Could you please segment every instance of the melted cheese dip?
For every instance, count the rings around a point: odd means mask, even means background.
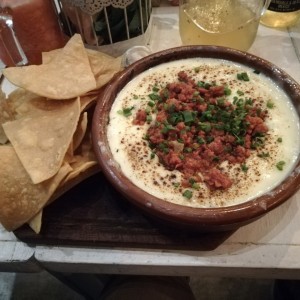
[[[212,207],[229,206],[248,201],[273,189],[290,173],[297,161],[300,147],[299,126],[298,116],[290,100],[285,93],[268,78],[261,74],[256,74],[253,69],[224,60],[199,58],[195,58],[166,63],[155,67],[144,72],[128,83],[118,95],[111,109],[107,135],[110,148],[115,160],[119,165],[123,173],[137,186],[151,194],[166,201],[182,205],[196,207]],[[185,71],[197,81],[214,82],[218,85],[226,85],[233,91],[229,97],[233,102],[233,97],[238,96],[238,91],[244,92],[244,97],[255,99],[263,102],[263,107],[267,108],[267,103],[271,101],[275,105],[269,111],[266,123],[269,129],[264,151],[269,153],[269,157],[262,158],[257,156],[257,152],[253,149],[251,156],[246,160],[247,172],[243,172],[239,164],[231,165],[226,161],[221,164],[222,171],[227,173],[234,184],[227,190],[210,191],[205,184],[201,182],[199,190],[193,190],[193,195],[189,200],[182,195],[186,189],[180,185],[182,174],[176,170],[172,171],[166,170],[164,166],[159,163],[157,156],[151,159],[151,151],[147,142],[143,139],[150,125],[133,125],[132,123],[138,109],[146,109],[150,94],[154,85],[162,87],[171,82],[177,82],[177,75],[179,71]],[[237,73],[247,72],[251,81],[242,81],[237,79]],[[119,112],[126,108],[132,108],[132,115],[126,117]],[[284,161],[283,170],[279,171],[276,165],[280,161]],[[156,116],[153,114],[153,123]],[[283,140],[278,143],[278,138]]]

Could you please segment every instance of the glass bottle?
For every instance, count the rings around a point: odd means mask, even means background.
[[[271,27],[289,27],[295,25],[299,21],[300,17],[300,0],[272,0],[267,10],[261,19],[261,24]]]
[[[52,0],[0,0],[0,57],[6,66],[16,65],[20,65],[20,55],[22,58],[22,51],[24,52],[29,64],[40,64],[42,61],[42,52],[44,52],[63,47],[66,42],[66,39],[62,32],[57,14]],[[27,60],[22,60],[24,64]]]

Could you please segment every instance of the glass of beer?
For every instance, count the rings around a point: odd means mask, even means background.
[[[260,18],[269,5],[270,0],[179,0],[179,27],[181,39],[184,45],[213,45],[230,47],[240,50],[247,51],[253,43],[256,36]]]

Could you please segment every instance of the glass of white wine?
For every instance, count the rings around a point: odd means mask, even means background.
[[[251,46],[256,36],[260,18],[269,5],[270,0],[179,0],[179,27],[181,39],[184,45],[214,45],[234,48],[240,50],[247,51]]]

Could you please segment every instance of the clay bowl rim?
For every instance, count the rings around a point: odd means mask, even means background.
[[[108,117],[111,106],[116,96],[123,86],[141,72],[154,66],[162,63],[184,58],[203,57],[223,59],[242,64],[259,71],[269,77],[289,95],[299,115],[300,115],[300,86],[293,78],[284,71],[268,61],[252,54],[220,46],[180,46],[155,53],[143,58],[129,66],[113,78],[99,97],[94,113],[92,123],[92,142],[97,159],[104,174],[110,182],[125,198],[148,214],[156,218],[175,224],[201,229],[217,230],[237,228],[258,218],[280,205],[295,193],[300,185],[300,162],[298,153],[298,162],[289,176],[280,184],[272,190],[261,196],[240,204],[225,207],[211,208],[197,208],[179,205],[159,199],[138,188],[122,173],[113,159],[107,142],[106,130],[109,119]]]

